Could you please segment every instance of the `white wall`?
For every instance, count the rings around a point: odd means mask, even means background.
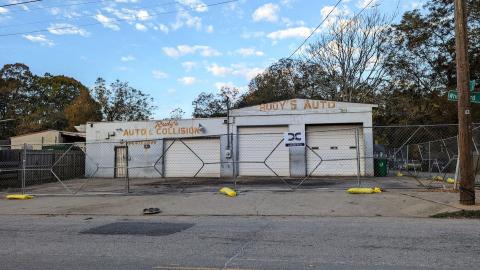
[[[96,173],[95,177],[113,177],[114,149],[115,145],[122,145],[121,141],[159,140],[148,149],[141,145],[132,144],[129,148],[129,167],[147,167],[154,164],[163,151],[163,138],[168,138],[217,136],[221,137],[221,161],[225,163],[221,165],[221,177],[232,177],[234,167],[225,156],[226,145],[227,141],[225,136],[221,136],[227,133],[227,127],[224,123],[225,118],[212,118],[210,119],[196,119],[180,120],[175,122],[161,121],[105,122],[87,123],[86,128],[87,154],[87,169],[95,168],[97,163],[109,168],[100,168]],[[234,110],[231,113],[231,131],[235,134],[240,126],[257,126],[288,125],[291,131],[299,129],[304,131],[306,125],[360,124],[364,127],[372,127],[372,109],[375,105],[295,99]],[[305,152],[293,150],[290,153],[291,162],[290,167],[292,176],[302,176],[306,173]],[[373,157],[373,136],[371,128],[365,128],[364,133],[365,153],[362,153],[362,157]],[[159,173],[151,168],[133,168],[129,170],[130,177],[160,177]],[[373,159],[367,158],[365,164],[365,171],[367,175],[373,175]],[[233,136],[232,147],[232,154],[238,153],[236,136]],[[161,170],[162,163],[158,162],[157,169]]]
[[[87,123],[86,130],[87,152],[86,164],[87,176],[94,177],[114,177],[115,146],[119,146],[128,145],[128,156],[129,176],[134,178],[143,177],[162,177],[163,169],[163,161],[158,159],[162,156],[164,147],[163,142],[163,138],[200,137],[215,135],[226,133],[226,126],[223,118],[217,118],[213,119],[197,119],[181,120],[173,122],[163,121],[143,121],[121,122],[99,122]],[[93,175],[87,175],[91,171]]]

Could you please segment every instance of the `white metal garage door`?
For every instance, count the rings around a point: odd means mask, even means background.
[[[200,139],[166,140],[164,145],[166,152],[164,163],[165,165],[165,177],[193,177],[202,166],[202,161],[206,163],[215,163],[213,164],[205,164],[205,165],[198,174],[197,177],[220,177],[220,140],[216,138]]]
[[[360,126],[348,125],[350,126],[307,126],[306,131],[306,143],[315,153],[306,148],[307,160],[307,174],[312,174],[312,176],[352,176],[357,175],[357,157],[355,135],[355,129]],[[364,157],[364,135],[360,127],[359,134],[360,157]],[[364,160],[361,160],[360,166],[362,176],[364,173]],[[320,160],[319,156],[323,159],[322,163],[315,169]]]
[[[288,127],[284,126],[278,127],[261,126],[263,127],[241,127],[238,129],[239,163],[239,176],[275,176],[275,174],[282,176],[289,176],[289,150],[281,142],[283,138],[283,133],[288,131]],[[265,163],[275,172],[274,174],[263,162],[267,159]]]

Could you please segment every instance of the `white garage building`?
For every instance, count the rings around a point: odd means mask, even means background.
[[[361,156],[360,163],[360,171],[362,175],[373,175],[373,137],[371,128],[362,128],[372,126],[372,110],[376,105],[317,100],[293,99],[232,110],[228,122],[227,118],[118,122],[99,122],[87,123],[86,135],[87,171],[93,172],[95,177],[182,177],[283,176],[287,177],[320,176],[355,176],[358,170],[357,154]],[[305,140],[306,146],[286,147],[284,137],[287,132],[300,134]]]

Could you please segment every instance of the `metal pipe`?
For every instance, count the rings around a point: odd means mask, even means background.
[[[357,165],[357,183],[360,188],[361,185],[360,174],[361,168],[360,161],[359,138],[359,131],[357,127],[355,130],[355,141],[356,147]]]
[[[22,177],[21,184],[22,194],[25,194],[25,190],[26,182],[25,184],[26,178],[26,171],[27,153],[27,145],[28,144],[24,143],[23,151],[22,164]]]

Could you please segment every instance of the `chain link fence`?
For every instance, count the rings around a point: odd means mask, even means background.
[[[412,177],[416,179],[426,179],[431,180],[422,185],[431,186],[434,180],[441,181],[450,178],[455,178],[458,174],[457,168],[458,154],[458,143],[457,139],[458,129],[458,125],[423,125],[421,126],[380,126],[372,128],[375,142],[374,159],[385,159],[387,162],[387,170],[393,174],[404,174]],[[478,175],[480,168],[480,124],[472,124],[472,141],[473,167],[477,183],[479,182]]]
[[[270,127],[263,133],[257,128],[239,128],[235,134],[222,134],[213,136],[125,141],[86,142],[44,145],[10,145],[0,146],[0,189],[7,192],[19,192],[35,194],[121,194],[133,192],[167,191],[173,188],[182,188],[196,184],[227,184],[237,186],[281,184],[291,189],[320,185],[327,181],[349,181],[350,185],[359,185],[374,178],[377,182],[403,175],[414,180],[416,188],[439,187],[439,181],[455,176],[457,165],[457,137],[458,129],[456,125],[389,126],[364,127],[348,125],[344,126],[306,126],[303,132],[305,145],[298,147],[286,147],[284,137],[289,127]],[[475,124],[472,128],[473,137],[472,146],[476,176],[479,158],[480,126]]]

